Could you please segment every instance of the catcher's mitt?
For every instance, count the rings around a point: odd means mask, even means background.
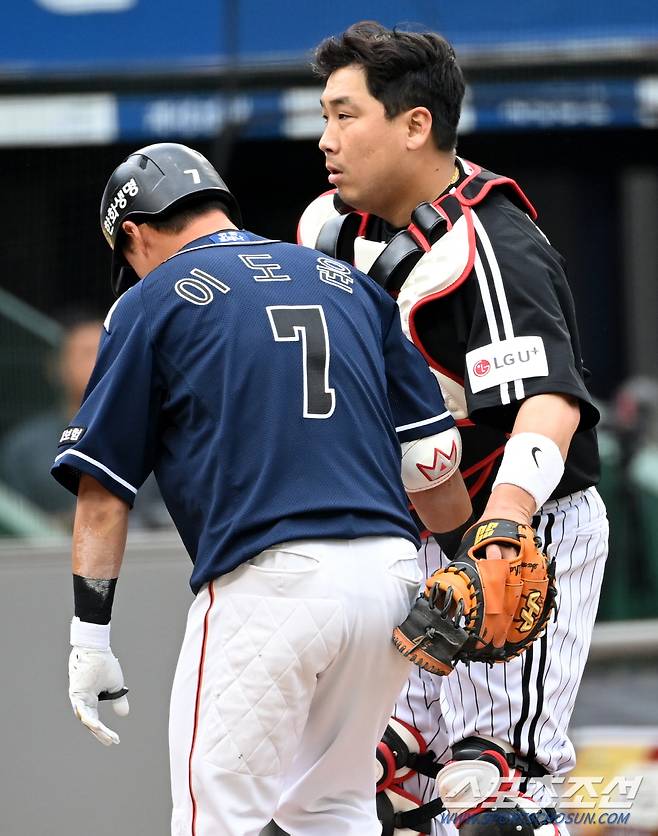
[[[454,560],[427,579],[425,592],[415,603],[408,617],[393,633],[393,641],[398,650],[418,665],[436,674],[449,674],[457,661],[503,662],[523,652],[529,644],[543,632],[555,602],[554,564],[540,549],[540,542],[530,526],[499,519],[482,521],[468,529]],[[492,544],[511,545],[518,550],[514,558],[486,559],[486,547]]]

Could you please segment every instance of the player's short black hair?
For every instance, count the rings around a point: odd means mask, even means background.
[[[216,196],[199,196],[192,194],[189,198],[178,202],[172,207],[157,215],[137,217],[132,219],[139,223],[144,222],[158,231],[173,234],[177,234],[183,231],[192,221],[210,211],[219,210],[223,212],[233,221],[228,205]]]
[[[181,233],[192,221],[210,211],[219,210],[225,213],[231,221],[235,222],[231,215],[230,207],[216,196],[200,195],[191,194],[189,199],[180,200],[172,207],[156,215],[135,214],[128,219],[138,224],[146,223],[158,232],[175,235]],[[117,239],[117,245],[123,249],[130,251],[132,242],[123,234]]]
[[[419,106],[427,107],[433,118],[432,134],[439,150],[450,151],[456,147],[458,125],[465,88],[463,76],[451,44],[436,32],[412,32],[386,28],[375,21],[362,21],[352,25],[342,34],[325,39],[317,48],[314,55],[314,71],[325,82],[334,71],[350,65],[358,65],[365,69],[367,88],[371,95],[383,104],[387,117],[391,119],[406,110]]]

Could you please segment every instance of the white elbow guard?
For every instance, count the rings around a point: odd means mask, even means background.
[[[549,498],[561,480],[565,469],[564,461],[558,445],[551,439],[544,435],[530,432],[523,432],[512,436],[506,444],[502,461],[491,490],[503,483],[514,485],[524,490],[534,498],[536,505],[535,511],[542,507]]]
[[[401,443],[402,457],[401,473],[403,484],[407,493],[419,492],[435,487],[447,481],[457,470],[460,464],[462,451],[460,434],[455,426],[440,433],[406,442]]]

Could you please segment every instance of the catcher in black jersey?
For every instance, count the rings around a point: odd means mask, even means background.
[[[555,567],[558,610],[542,636],[521,656],[501,664],[459,664],[443,678],[416,669],[401,695],[378,753],[378,806],[383,834],[424,832],[464,834],[567,834],[557,812],[557,787],[552,778],[572,770],[575,760],[567,729],[589,647],[607,551],[607,518],[595,486],[600,475],[595,428],[599,416],[586,387],[573,302],[566,277],[564,261],[535,223],[536,210],[515,182],[456,156],[456,138],[465,82],[451,46],[440,35],[389,30],[374,22],[361,22],[317,48],[314,67],[325,85],[321,100],[325,128],[320,141],[332,189],[311,203],[300,220],[299,241],[360,267],[397,298],[406,335],[418,346],[440,382],[446,403],[459,424],[463,441],[461,469],[473,502],[474,518],[456,531],[426,536],[418,558],[428,577],[456,555],[468,525],[498,518],[532,526]],[[486,560],[508,559],[514,552],[494,542],[486,545]],[[437,450],[428,470],[450,452]]]

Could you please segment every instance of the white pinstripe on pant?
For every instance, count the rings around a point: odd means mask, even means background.
[[[546,504],[542,509],[537,530],[551,557],[555,555],[558,604],[557,617],[550,622],[545,635],[521,656],[507,663],[490,667],[483,664],[459,665],[449,677],[436,677],[415,667],[398,700],[395,715],[419,728],[440,763],[450,759],[450,747],[456,741],[480,734],[491,735],[509,741],[521,754],[534,758],[554,775],[563,775],[573,768],[575,761],[574,749],[568,736],[568,727],[587,656],[597,609],[608,545],[608,524],[603,503],[596,489],[591,488]],[[434,541],[430,539],[419,551],[419,562],[426,577],[447,561]],[[420,776],[405,782],[404,787],[426,802],[433,796],[433,780]],[[543,785],[534,785],[533,795],[549,807],[552,802]],[[454,826],[434,824],[434,834],[456,834]]]

